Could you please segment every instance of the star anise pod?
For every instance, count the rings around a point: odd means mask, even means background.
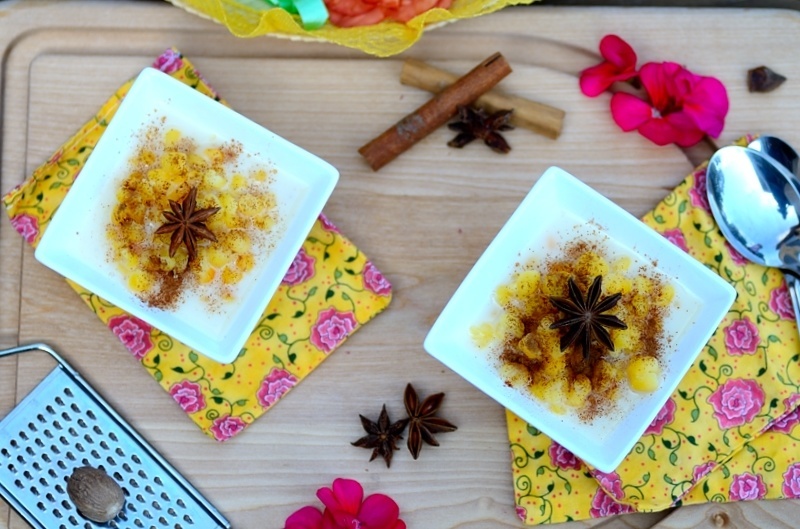
[[[502,110],[488,115],[483,109],[466,106],[458,106],[458,121],[448,124],[451,130],[459,131],[458,135],[447,144],[452,147],[461,148],[476,139],[480,139],[495,152],[507,153],[512,149],[499,132],[514,129],[509,123],[513,110]]]
[[[445,393],[439,393],[429,396],[420,402],[417,394],[410,382],[405,389],[404,402],[409,419],[409,428],[407,446],[415,461],[418,457],[424,442],[432,446],[440,446],[433,434],[435,433],[456,431],[457,427],[443,418],[435,416],[442,404]]]
[[[216,237],[206,226],[204,222],[211,216],[219,211],[220,207],[213,207],[196,210],[196,202],[197,188],[193,186],[181,203],[169,199],[171,211],[162,212],[163,217],[168,221],[157,229],[155,233],[160,234],[172,233],[169,251],[169,257],[173,256],[180,245],[185,244],[188,254],[188,260],[192,261],[196,256],[196,242],[198,238],[216,241]]]
[[[614,352],[614,345],[607,328],[627,329],[627,325],[616,316],[603,314],[616,306],[621,297],[620,293],[600,298],[602,287],[602,276],[597,276],[593,281],[585,296],[580,291],[573,278],[568,279],[569,298],[550,298],[551,303],[567,316],[550,325],[551,329],[567,327],[567,332],[559,339],[561,352],[576,342],[580,343],[584,359],[588,359],[592,341],[596,340],[608,349]]]
[[[367,435],[350,444],[354,446],[374,449],[370,458],[372,462],[377,456],[381,455],[389,468],[394,450],[397,450],[396,442],[402,438],[402,434],[410,420],[406,418],[391,424],[390,420],[384,404],[377,422],[371,420],[362,415],[359,415],[363,427]]]

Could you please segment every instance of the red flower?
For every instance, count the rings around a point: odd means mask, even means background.
[[[548,450],[551,461],[557,468],[566,470],[568,469],[581,470],[582,466],[582,462],[571,452],[556,442],[552,442]]]
[[[312,506],[303,507],[288,517],[285,523],[285,529],[405,529],[406,525],[399,517],[399,506],[390,498],[382,494],[373,494],[364,499],[362,486],[355,480],[336,478],[331,488],[319,488],[316,494],[326,507],[323,513]]]
[[[393,286],[390,283],[371,261],[368,261],[365,265],[363,272],[364,285],[366,289],[378,295],[390,295]]]
[[[314,276],[315,272],[315,259],[311,256],[307,254],[302,247],[295,257],[292,263],[281,281],[286,285],[293,286],[303,282]]]
[[[611,112],[616,123],[626,132],[635,130],[658,145],[676,144],[685,148],[698,143],[706,134],[717,138],[722,130],[729,103],[724,85],[718,79],[696,75],[674,62],[646,63],[640,70],[639,77],[648,97],[649,102],[627,93],[615,93],[611,100]]]
[[[393,20],[404,23],[424,12],[436,7],[446,9],[450,7],[452,0],[324,0],[329,13],[329,18],[332,24],[339,27],[352,27],[376,24],[386,19]]]
[[[206,403],[200,385],[194,382],[187,380],[183,380],[170,387],[169,392],[173,398],[181,407],[187,413],[194,413],[206,408]]]
[[[233,437],[242,431],[247,426],[241,418],[228,415],[219,417],[215,420],[210,428],[212,434],[217,441],[224,441]]]
[[[643,435],[647,435],[651,434],[660,435],[663,433],[664,427],[672,423],[674,420],[677,407],[675,402],[671,397],[660,410],[646,430]]]
[[[256,394],[257,399],[263,408],[269,408],[283,396],[288,391],[297,384],[299,379],[284,369],[273,367],[268,374],[262,381],[261,385]]]
[[[108,326],[118,338],[137,360],[141,360],[153,347],[153,343],[150,338],[151,326],[143,321],[133,316],[123,314],[109,319]]]
[[[333,307],[319,313],[317,321],[311,329],[310,342],[325,353],[329,353],[348,337],[356,328],[358,324],[352,312],[339,312]]]
[[[579,80],[582,93],[590,97],[595,97],[608,89],[614,82],[628,80],[636,76],[636,64],[637,58],[636,54],[629,44],[616,35],[607,35],[601,40],[599,50],[605,61],[582,71]]]
[[[10,218],[13,228],[23,237],[27,243],[32,244],[35,240],[39,233],[38,219],[30,214],[23,213]]]

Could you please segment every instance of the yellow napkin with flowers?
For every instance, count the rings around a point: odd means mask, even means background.
[[[370,260],[322,214],[316,222],[240,355],[231,364],[221,364],[198,354],[165,334],[112,305],[74,283],[69,283],[86,303],[122,342],[131,353],[204,432],[220,442],[235,436],[270,408],[359,328],[389,305],[392,286]],[[2,198],[13,225],[29,244],[35,246],[133,82],[129,80],[107,101],[93,117],[26,181]],[[187,58],[171,48],[156,59],[153,65],[208,96],[220,100]]]
[[[749,263],[726,242],[715,223],[706,198],[706,163],[697,168],[642,220],[732,284],[738,292],[734,304],[684,379],[628,456],[614,472],[604,473],[588,468],[581,460],[509,411],[507,419],[517,514],[527,524],[555,523],[632,512],[652,512],[683,504],[800,497],[800,341],[788,291],[780,271]],[[744,146],[753,138],[745,136],[736,143]]]

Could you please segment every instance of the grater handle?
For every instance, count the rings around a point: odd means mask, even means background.
[[[49,346],[43,343],[33,343],[12,348],[0,350],[0,358],[31,351],[39,351],[47,353],[57,361],[60,366],[73,376],[78,376],[77,371],[73,368],[54,350]]]

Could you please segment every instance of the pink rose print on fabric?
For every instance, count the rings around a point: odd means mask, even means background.
[[[552,442],[548,450],[548,451],[552,464],[561,469],[569,469],[580,470],[582,466],[581,461],[570,451],[555,442]]]
[[[171,386],[169,392],[173,398],[181,407],[187,413],[194,413],[205,408],[206,404],[200,385],[194,382],[188,380],[184,380]]]
[[[760,342],[757,326],[747,317],[736,321],[724,329],[725,341],[729,353],[736,356],[740,356],[743,354],[754,354]]]
[[[135,317],[128,315],[119,315],[109,319],[108,326],[137,360],[141,360],[153,347],[153,343],[150,337],[152,327],[143,321]]]
[[[329,353],[334,349],[350,335],[356,328],[357,322],[352,312],[339,312],[334,308],[330,308],[320,313],[316,322],[312,328],[310,339],[311,343],[324,352]]]
[[[624,497],[621,480],[617,472],[607,473],[596,471],[593,474],[595,478],[603,489],[609,493],[614,499],[620,499]]]
[[[181,55],[172,49],[168,49],[153,62],[153,67],[158,69],[165,73],[172,73],[180,69],[183,65]]]
[[[693,480],[696,484],[698,482],[707,475],[715,469],[716,463],[712,461],[707,462],[694,467],[692,472]]]
[[[784,400],[786,409],[791,410],[773,421],[769,429],[789,434],[800,421],[800,408],[797,407],[800,402],[800,394],[795,394]]]
[[[590,511],[590,516],[594,518],[598,518],[620,514],[623,514],[633,512],[632,506],[624,505],[617,502],[602,489],[598,489],[592,500]]]
[[[671,397],[661,409],[646,430],[645,429],[644,435],[652,434],[661,435],[663,432],[664,427],[672,423],[675,417],[675,412],[677,407],[673,399]]]
[[[771,310],[778,315],[781,319],[792,320],[795,318],[794,311],[791,301],[791,296],[785,283],[783,283],[780,287],[773,289],[770,294],[768,305]]]
[[[221,442],[233,437],[243,430],[246,426],[245,422],[240,418],[227,415],[218,418],[214,421],[210,429],[215,439]]]
[[[783,475],[782,492],[785,498],[800,498],[800,463],[793,463]]]
[[[672,229],[664,231],[662,234],[666,239],[686,252],[689,251],[684,234],[678,229]]]
[[[283,396],[288,391],[297,384],[298,380],[294,375],[281,368],[273,367],[263,381],[256,394],[259,403],[265,408],[269,408]]]
[[[302,247],[297,254],[282,280],[283,283],[288,285],[293,286],[308,280],[315,274],[315,259],[311,256],[307,254]]]
[[[320,213],[319,217],[318,217],[322,225],[326,230],[331,232],[340,233],[340,232],[337,226],[329,220],[329,219],[324,213]]]
[[[727,250],[732,261],[738,266],[745,266],[751,262],[747,259],[726,241],[725,242],[725,246]]]
[[[35,240],[39,233],[38,219],[30,214],[23,213],[10,218],[11,223],[14,228],[24,239],[28,244],[32,244]]]
[[[708,399],[714,410],[714,415],[721,428],[725,429],[742,425],[752,421],[764,405],[765,395],[763,390],[759,384],[753,380],[737,379],[730,379],[718,388]]]
[[[749,473],[734,475],[729,490],[729,501],[752,500],[762,499],[766,493],[766,488],[761,476]]]
[[[392,289],[392,285],[374,265],[370,260],[365,265],[363,272],[364,287],[377,295],[388,295]]]
[[[527,518],[527,512],[525,508],[521,506],[516,506],[515,510],[517,515],[520,520],[524,522]]]
[[[707,195],[707,180],[706,169],[698,170],[694,175],[694,183],[692,187],[689,191],[689,195],[691,204],[696,207],[699,207],[707,211],[710,211]]]

